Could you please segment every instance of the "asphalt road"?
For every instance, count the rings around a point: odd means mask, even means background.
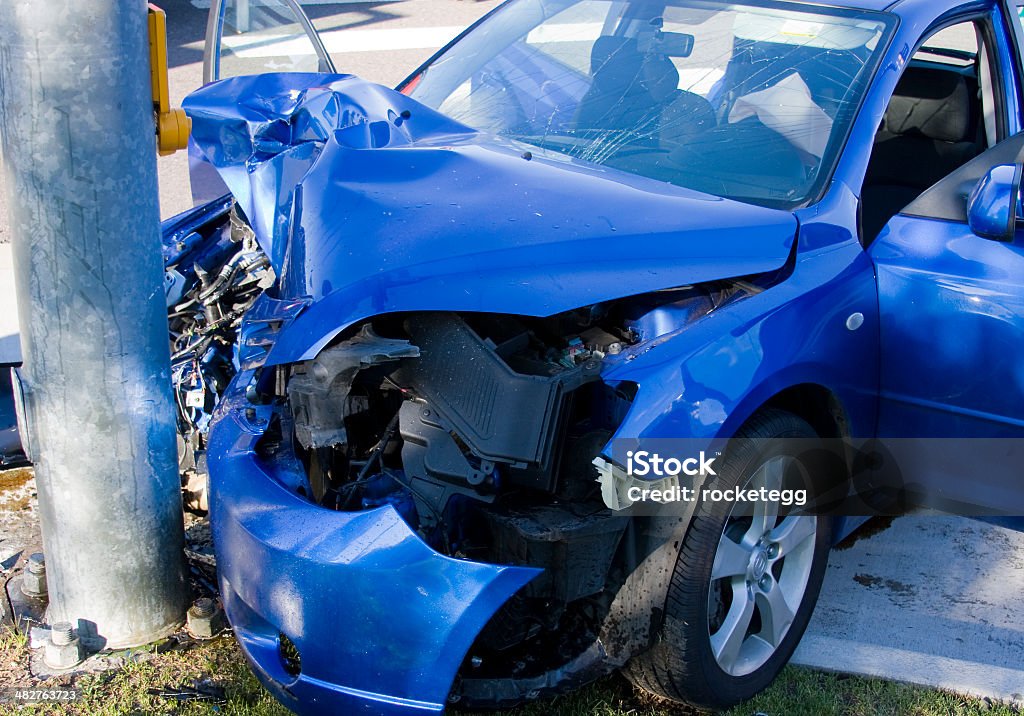
[[[449,34],[471,23],[498,4],[498,0],[390,0],[366,3],[329,3],[316,0],[302,3],[315,26],[322,33],[332,33],[331,47],[342,49],[347,46],[346,39],[352,37],[358,51],[331,51],[332,58],[338,71],[350,73],[391,86],[397,84],[435,51]],[[158,0],[157,4],[166,9],[168,21],[169,80],[172,105],[179,106],[183,98],[201,84],[203,54],[209,0]],[[165,219],[192,206],[186,152],[179,152],[174,155],[158,158],[161,216]],[[9,242],[4,176],[0,171],[0,244]],[[393,45],[418,45],[412,49],[366,49],[368,39],[383,48]],[[413,42],[389,42],[396,37],[395,30],[402,30],[401,39],[415,38]]]

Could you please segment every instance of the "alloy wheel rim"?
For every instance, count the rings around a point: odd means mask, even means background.
[[[787,635],[805,595],[813,562],[818,520],[814,515],[789,515],[781,517],[777,503],[757,503],[752,515],[738,515],[736,506],[730,514],[717,546],[709,589],[708,626],[712,654],[721,669],[732,676],[745,676],[763,666],[777,650]],[[791,457],[779,456],[768,460],[757,469],[745,485],[746,489],[762,487],[780,490],[788,471],[798,463]]]

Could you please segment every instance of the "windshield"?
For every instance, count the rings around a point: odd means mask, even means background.
[[[672,2],[596,0],[512,0],[408,81],[403,90],[419,101],[477,129],[561,154],[708,193],[770,207],[791,208],[813,199],[828,178],[892,28],[891,15],[784,3],[747,4],[682,0]]]

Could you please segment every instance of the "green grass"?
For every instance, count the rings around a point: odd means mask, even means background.
[[[207,643],[186,643],[184,647],[161,653],[148,652],[147,657],[118,670],[78,677],[73,685],[82,691],[84,700],[74,705],[16,708],[0,704],[0,713],[37,714],[85,714],[101,716],[144,714],[283,716],[288,713],[259,684],[248,669],[232,637],[222,637]],[[946,693],[876,680],[827,674],[789,667],[772,688],[750,702],[728,712],[728,716],[750,716],[758,712],[778,716],[1019,716],[1019,709]],[[654,699],[636,691],[619,677],[611,677],[573,694],[506,712],[510,716],[692,716],[695,712]],[[184,703],[150,694],[147,690],[190,685],[197,679],[208,679],[225,689],[227,703],[216,707],[202,702]],[[24,671],[28,653],[25,638],[6,630],[0,632],[0,661],[4,678],[15,679]],[[68,687],[66,678],[49,683]]]

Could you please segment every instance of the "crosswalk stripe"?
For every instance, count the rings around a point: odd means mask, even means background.
[[[446,44],[463,30],[463,26],[438,26],[440,27],[376,29],[338,30],[320,33],[320,37],[327,51],[332,54],[438,48]],[[256,34],[245,34],[223,37],[223,44],[231,50],[233,54],[241,58],[301,55],[311,52],[310,44],[304,36],[292,34],[285,35],[264,33]]]

